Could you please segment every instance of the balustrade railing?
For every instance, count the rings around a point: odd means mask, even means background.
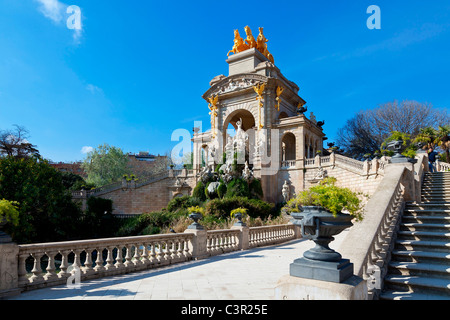
[[[369,296],[370,294],[373,299],[377,297],[383,287],[384,278],[387,273],[388,265],[391,258],[391,253],[395,245],[395,240],[399,227],[402,214],[404,210],[405,204],[403,197],[404,188],[399,181],[387,207],[381,222],[378,226],[375,238],[374,238],[366,257],[366,261],[363,267],[363,277],[367,282]]]
[[[445,162],[440,161],[436,161],[436,171],[441,172],[443,172],[450,171],[450,164]]]
[[[240,230],[226,229],[228,230],[211,230],[207,232],[207,244],[206,248],[209,255],[211,256],[229,252],[239,250],[239,238]]]
[[[18,277],[19,287],[26,290],[52,285],[63,284],[71,274],[68,270],[70,264],[74,268],[79,268],[81,272],[81,280],[86,279],[127,273],[174,263],[190,260],[192,255],[188,245],[194,235],[186,233],[171,234],[129,237],[86,240],[35,244],[19,245],[18,264],[19,268]]]
[[[295,234],[294,225],[288,225],[265,226],[259,227],[254,227],[249,229],[249,247],[251,248],[260,246],[273,244],[280,243],[294,239],[296,235]]]
[[[133,272],[167,265],[254,247],[285,242],[293,239],[300,234],[295,232],[295,225],[274,225],[259,227],[243,227],[221,230],[199,230],[204,235],[194,232],[176,233],[129,237],[110,238],[17,245],[11,242],[7,245],[17,247],[17,255],[5,257],[9,264],[17,264],[16,277],[18,283],[12,286],[21,291],[30,290],[50,286],[66,284],[69,278],[78,272],[80,281],[84,280]],[[4,266],[4,262],[0,267],[0,275]],[[2,296],[2,284],[0,284],[0,296]]]

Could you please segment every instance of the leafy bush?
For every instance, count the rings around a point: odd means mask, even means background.
[[[155,234],[159,233],[162,229],[170,227],[173,222],[178,218],[187,215],[187,209],[180,209],[175,212],[162,211],[158,211],[146,213],[131,218],[127,218],[126,220],[117,232],[117,236],[133,236],[142,235]]]
[[[225,195],[227,191],[227,185],[222,181],[221,180],[220,184],[217,189],[217,193],[219,197],[219,198],[223,198]]]
[[[199,181],[193,191],[192,196],[196,198],[200,199],[200,201],[206,201],[205,188],[205,186],[202,181]]]
[[[251,183],[249,185],[249,189],[250,197],[254,199],[261,199],[263,196],[263,192],[261,183],[260,179],[253,179]]]
[[[230,215],[232,210],[238,208],[243,208],[247,209],[248,215],[253,218],[259,217],[262,219],[266,219],[271,215],[275,215],[274,205],[257,199],[249,199],[245,197],[230,197],[232,198],[215,199],[210,201],[206,204],[205,211],[205,216],[212,215],[222,219],[225,219],[231,216]]]
[[[170,212],[174,212],[180,209],[186,209],[192,206],[200,205],[202,201],[198,198],[189,196],[190,195],[184,195],[186,196],[177,197],[170,200],[166,208],[166,210]]]
[[[49,165],[47,161],[37,157],[23,158],[0,157],[0,199],[7,199],[11,201],[16,201],[21,204],[17,209],[19,213],[19,222],[17,226],[9,224],[5,227],[5,231],[12,236],[13,241],[20,243],[31,243],[75,239],[79,237],[80,225],[82,213],[78,206],[72,201],[71,195],[64,186],[60,172]]]
[[[240,178],[235,178],[230,181],[227,185],[227,190],[225,194],[225,198],[238,197],[246,197],[248,198],[250,196],[249,187],[246,181]]]
[[[287,209],[293,212],[292,209],[296,206],[319,206],[326,209],[335,215],[340,212],[346,210],[358,220],[362,220],[362,210],[361,201],[358,197],[358,193],[353,192],[349,189],[335,186],[336,178],[328,178],[323,180],[320,184],[310,188],[310,189],[300,192],[297,196],[295,201],[290,202]]]
[[[0,224],[4,218],[6,222],[13,224],[11,225],[18,225],[19,221],[19,214],[18,207],[19,203],[16,201],[9,201],[5,199],[1,200],[0,201]]]

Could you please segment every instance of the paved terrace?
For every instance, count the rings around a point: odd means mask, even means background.
[[[240,251],[236,251],[199,260],[191,261],[139,272],[84,281],[81,282],[80,288],[70,288],[64,285],[28,291],[14,297],[10,297],[9,300],[123,300],[220,300],[224,299],[233,300],[269,300],[274,299],[274,289],[279,278],[284,275],[289,273],[289,265],[293,260],[302,256],[304,251],[314,247],[314,242],[301,239],[281,244]],[[329,246],[336,250],[347,232],[343,231]]]

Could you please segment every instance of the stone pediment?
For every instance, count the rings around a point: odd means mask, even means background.
[[[214,84],[210,89],[206,91],[202,98],[206,99],[212,96],[235,92],[247,89],[262,83],[267,83],[269,78],[265,76],[257,74],[237,74],[225,78]]]

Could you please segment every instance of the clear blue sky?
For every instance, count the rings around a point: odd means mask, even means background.
[[[209,87],[209,82],[214,76],[228,73],[226,55],[233,45],[233,30],[237,28],[244,34],[244,26],[248,25],[255,31],[262,25],[276,64],[287,78],[297,83],[310,111],[314,112],[318,120],[325,120],[324,131],[332,142],[336,132],[358,110],[372,108],[389,101],[407,99],[430,103],[439,108],[450,108],[450,1],[230,1],[190,1],[10,0],[0,0],[0,129],[11,129],[13,124],[25,126],[30,132],[30,142],[37,145],[43,156],[54,161],[83,160],[82,148],[107,143],[121,148],[126,152],[148,151],[155,154],[169,152],[176,143],[171,141],[171,133],[178,128],[192,129],[195,120],[202,121],[204,130],[210,127],[207,103],[200,97]],[[65,11],[69,5],[77,5],[81,10],[82,29],[77,32],[67,27],[66,22],[70,15]],[[381,30],[369,30],[365,24],[369,16],[366,12],[369,5],[378,5],[381,10]]]

